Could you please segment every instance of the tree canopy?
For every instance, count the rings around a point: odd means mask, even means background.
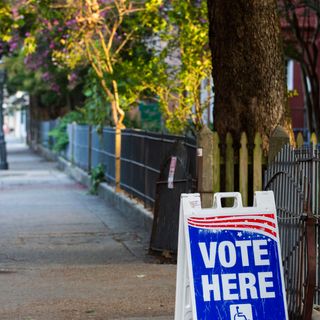
[[[1,17],[6,20],[6,27],[1,28],[1,39],[7,55],[22,57],[16,61],[24,61],[30,70],[39,72],[38,77],[44,81],[51,93],[57,95],[82,83],[83,91],[88,99],[94,97],[89,92],[93,90],[106,101],[103,117],[90,117],[101,121],[108,122],[107,118],[111,119],[114,125],[122,127],[125,112],[142,99],[158,100],[169,132],[182,133],[190,126],[201,127],[201,115],[208,102],[199,100],[202,82],[210,75],[211,63],[207,32],[206,2],[201,0],[190,0],[183,2],[175,0],[151,0],[140,2],[125,0],[106,1],[102,0],[53,1],[43,0],[18,0],[2,5]],[[89,69],[89,78],[95,77],[100,89],[93,85],[94,81],[83,81],[79,75]]]

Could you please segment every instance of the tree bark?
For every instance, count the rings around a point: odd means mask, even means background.
[[[285,68],[280,33],[280,26],[275,0],[208,0],[208,10],[210,26],[210,45],[212,53],[215,98],[214,115],[214,126],[223,140],[227,132],[231,133],[236,141],[240,140],[241,132],[247,132],[249,143],[253,141],[255,132],[261,132],[264,147],[268,148],[268,139],[277,125],[286,125],[287,118],[287,99],[285,77]]]

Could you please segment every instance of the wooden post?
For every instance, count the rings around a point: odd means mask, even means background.
[[[198,154],[198,168],[201,168],[198,173],[198,191],[201,195],[201,202],[203,208],[208,208],[213,206],[213,135],[211,130],[205,125],[201,130],[198,135],[198,148],[202,153],[200,157]]]
[[[226,136],[226,156],[225,167],[226,173],[225,171],[226,187],[226,192],[230,192],[234,191],[234,157],[233,140],[232,135],[228,132]]]
[[[253,155],[254,159],[253,160],[253,191],[261,191],[262,189],[262,139],[260,133],[256,133],[254,143],[255,145]]]
[[[288,134],[283,127],[279,126],[277,126],[272,135],[269,142],[269,148],[268,163],[271,163],[280,151],[284,145],[290,143],[290,138]]]
[[[121,172],[121,128],[120,126],[116,126],[115,133],[115,190],[116,192],[120,192],[121,188],[120,189],[121,176],[120,178]]]
[[[213,193],[219,192],[220,190],[220,172],[221,168],[220,157],[220,147],[219,145],[220,141],[219,136],[217,132],[214,132],[213,135],[213,148],[212,152],[213,156],[213,162],[212,166],[213,172]]]
[[[226,136],[226,151],[225,172],[225,183],[226,191],[229,192],[233,192],[234,190],[234,157],[233,140],[232,135],[228,132]],[[226,199],[226,206],[229,207],[233,206],[233,199]]]
[[[247,136],[245,132],[243,132],[241,136],[241,138],[240,145],[241,143],[239,158],[239,189],[242,196],[242,201],[244,206],[248,206],[248,151],[247,142],[248,144]]]

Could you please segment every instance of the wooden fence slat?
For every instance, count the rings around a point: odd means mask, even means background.
[[[225,167],[226,171],[225,176],[226,183],[225,187],[227,192],[230,192],[234,191],[234,158],[233,139],[231,133],[227,133],[226,138],[226,160]],[[228,207],[229,206],[229,202],[227,202]]]
[[[299,148],[304,144],[304,140],[303,135],[301,132],[299,132],[296,139],[297,148]]]
[[[220,190],[220,172],[221,168],[220,157],[220,147],[219,145],[220,141],[219,136],[217,132],[214,132],[213,135],[213,193],[219,192]]]
[[[213,134],[213,158],[212,156],[213,179],[212,184],[214,193],[222,191],[231,192],[235,191],[235,180],[239,182],[239,187],[238,191],[242,194],[243,203],[246,207],[250,201],[249,196],[252,191],[261,191],[263,187],[263,165],[266,159],[263,154],[262,143],[262,139],[260,134],[256,133],[254,141],[253,157],[249,157],[249,150],[247,133],[243,132],[240,139],[239,162],[238,172],[234,173],[236,161],[235,152],[233,145],[233,138],[231,134],[227,133],[225,141],[226,143],[225,155],[224,160],[221,156],[219,133],[215,132]],[[253,166],[253,182],[252,186],[253,190],[249,190],[249,169],[249,165]],[[297,148],[304,144],[303,133],[298,133],[296,141]],[[310,140],[315,145],[319,142],[315,134],[313,133]],[[221,181],[221,172],[222,166],[224,166],[225,174],[223,181]],[[226,205],[228,206],[232,205],[232,201],[226,201]],[[235,174],[239,175],[235,179]]]
[[[262,139],[260,133],[256,133],[254,141],[255,147],[254,146],[253,159],[253,191],[261,191],[262,189]]]
[[[198,134],[197,140],[198,146],[198,150],[201,149],[201,156],[198,156],[198,163],[199,167],[198,176],[198,190],[201,195],[201,202],[203,208],[207,208],[212,207],[213,203],[213,188],[212,190],[214,174],[213,167],[213,158],[214,154],[213,149],[213,134],[211,130],[207,126],[203,126],[203,127]]]
[[[317,137],[315,133],[312,133],[311,136],[310,141],[315,147],[317,145],[318,141],[317,142]]]
[[[247,136],[245,132],[242,132],[240,143],[241,145],[239,153],[239,190],[242,196],[242,201],[244,206],[248,206],[248,151],[247,142],[248,144]]]

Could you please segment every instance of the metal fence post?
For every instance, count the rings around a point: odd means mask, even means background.
[[[76,124],[77,123],[73,122],[71,128],[72,129],[71,132],[71,163],[74,164],[75,162],[75,143],[74,145],[75,139],[75,134]]]
[[[115,130],[115,190],[116,192],[120,192],[120,182],[121,176],[120,178],[121,172],[121,129],[118,125]]]
[[[87,169],[89,174],[91,171],[91,165],[92,149],[92,127],[90,124],[88,127],[88,167]]]
[[[149,189],[148,180],[148,172],[147,168],[148,162],[147,164],[148,154],[148,144],[146,144],[146,135],[144,132],[143,139],[143,148],[144,164],[144,194],[147,194],[147,190]],[[146,208],[147,204],[146,200],[144,200],[144,201],[144,205]]]
[[[0,70],[0,170],[7,170],[8,168],[7,156],[6,145],[3,128],[3,106],[2,108],[4,95],[3,93],[4,85],[6,77],[5,70]]]
[[[303,310],[303,320],[311,320],[312,318],[313,305],[314,295],[316,283],[316,254],[315,231],[315,218],[313,215],[311,207],[311,194],[310,190],[311,184],[309,183],[307,198],[305,205],[305,212],[307,221],[306,222],[306,235],[307,257],[308,255],[307,264],[307,270],[305,300]]]

